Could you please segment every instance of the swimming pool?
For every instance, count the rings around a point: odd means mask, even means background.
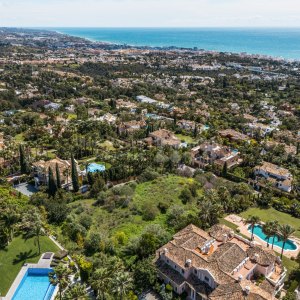
[[[92,164],[89,164],[87,168],[87,172],[93,173],[98,172],[104,172],[105,170],[105,166],[100,164],[94,163],[90,163]]]
[[[48,274],[54,270],[48,268],[44,269],[38,268],[29,268],[26,272],[13,296],[12,300],[50,300],[55,290],[55,286],[51,285],[49,281]]]
[[[258,225],[255,225],[254,230],[254,234],[258,237],[266,242],[267,242],[267,237],[264,233],[262,229],[262,226]],[[279,240],[278,236],[277,235],[270,237],[269,242],[270,245],[272,245],[274,238],[274,246],[277,246],[281,248],[283,247],[283,241]],[[287,240],[284,247],[284,250],[295,250],[297,249],[297,245],[292,241],[291,240]],[[248,230],[251,234],[251,229],[249,225]]]

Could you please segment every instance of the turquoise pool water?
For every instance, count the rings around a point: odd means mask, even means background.
[[[92,173],[99,172],[104,172],[105,170],[105,166],[100,164],[94,163],[92,163],[88,165],[87,170],[87,171]]]
[[[29,268],[27,271],[13,296],[12,300],[50,300],[55,290],[55,286],[52,286],[49,282],[48,274],[53,270],[51,269],[47,269]]]
[[[255,225],[254,230],[254,234],[261,239],[267,242],[267,238],[263,231],[261,226],[259,225]],[[277,235],[274,235],[276,236],[272,236],[269,240],[269,242],[270,246],[273,242],[273,238],[274,240],[274,245],[279,247],[282,248],[283,246],[283,241],[280,241]],[[297,246],[293,241],[289,240],[285,243],[284,250],[296,250],[297,248]],[[248,229],[250,233],[251,231],[251,229],[249,225]]]

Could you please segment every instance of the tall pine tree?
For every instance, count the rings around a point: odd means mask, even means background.
[[[48,172],[48,194],[51,196],[55,196],[56,192],[57,192],[57,188],[56,181],[55,182],[53,171],[51,167],[49,167]]]
[[[26,159],[25,152],[22,144],[21,146],[20,144],[19,149],[19,155],[20,165],[20,169],[22,174],[28,174],[30,172],[29,169],[27,158]]]
[[[72,153],[71,161],[71,165],[72,171],[71,175],[72,179],[72,183],[74,192],[78,192],[79,190],[79,182],[77,168],[75,160],[73,155]]]
[[[56,164],[56,184],[58,189],[62,188],[61,187],[61,180],[59,167],[57,163]]]

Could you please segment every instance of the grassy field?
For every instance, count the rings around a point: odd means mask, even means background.
[[[0,250],[0,272],[1,276],[0,285],[0,295],[5,295],[8,291],[11,285],[24,263],[35,263],[39,261],[40,255],[38,255],[38,250],[33,238],[26,241],[20,237],[16,237],[5,249]],[[46,236],[41,236],[41,252],[55,252],[60,249]]]
[[[186,143],[191,144],[196,142],[195,139],[190,136],[188,136],[180,134],[176,134],[176,137],[180,139],[180,140],[184,140]]]
[[[141,212],[144,210],[144,205],[149,204],[157,207],[160,202],[164,203],[171,207],[174,204],[184,206],[186,211],[193,211],[193,203],[184,205],[179,198],[179,195],[186,185],[193,183],[193,179],[185,178],[177,176],[164,176],[152,181],[138,184],[136,188],[132,199],[127,207],[123,208],[115,208],[111,213],[101,207],[93,206],[96,200],[81,200],[68,204],[74,213],[80,206],[85,211],[92,216],[93,222],[91,229],[91,231],[106,232],[109,236],[113,236],[116,232],[124,232],[128,240],[139,235],[147,225],[156,224],[166,227],[166,220],[167,216],[159,211],[154,220],[148,221],[144,220]],[[203,191],[199,190],[199,194]]]
[[[251,208],[246,211],[240,214],[241,217],[246,218],[251,215],[253,215],[257,216],[264,222],[269,221],[276,220],[281,224],[288,224],[297,230],[293,233],[296,237],[300,238],[300,219],[295,218],[288,214],[284,213],[278,211],[273,208],[265,209],[255,208]]]

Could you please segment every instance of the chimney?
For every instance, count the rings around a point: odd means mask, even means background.
[[[259,254],[255,253],[254,256],[254,261],[257,262],[259,258]]]
[[[186,267],[190,267],[192,263],[191,259],[187,259],[186,262]]]
[[[228,239],[228,235],[227,234],[223,234],[222,238],[222,242],[225,243],[226,243]]]
[[[168,249],[166,248],[163,249],[163,254],[167,255],[166,254],[168,253]]]
[[[245,290],[246,295],[249,295],[250,293],[250,287],[248,286],[246,286],[244,292]]]
[[[241,282],[243,279],[243,275],[239,275],[238,278],[238,282]]]

